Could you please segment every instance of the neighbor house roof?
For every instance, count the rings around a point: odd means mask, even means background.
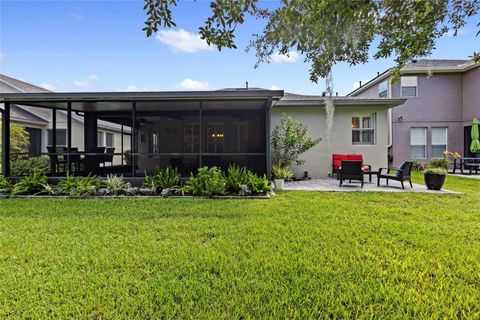
[[[33,85],[24,81],[17,79],[1,74],[0,75],[0,81],[1,81],[14,88],[22,92],[36,93],[47,92],[52,92],[48,90],[38,86]]]
[[[0,74],[0,81],[5,83],[9,86],[17,90],[22,93],[37,94],[35,93],[46,94],[56,94],[51,91],[15,78]],[[23,123],[30,124],[34,124],[44,126],[48,125],[50,119],[44,119],[26,110],[20,105],[13,105],[11,111],[11,117],[13,121],[17,121]],[[98,127],[101,129],[116,131],[117,132],[122,129],[117,125],[100,120],[98,122]],[[77,115],[73,113],[72,115],[72,119],[81,123],[83,123],[83,117]],[[126,133],[130,129],[125,129]],[[60,110],[59,112],[64,112],[66,111]]]
[[[11,118],[13,121],[28,124],[32,124],[41,126],[45,126],[48,125],[48,121],[16,105],[12,105],[10,110],[11,114]]]
[[[401,70],[401,74],[438,73],[453,73],[458,72],[463,73],[476,67],[480,67],[480,63],[476,63],[471,60],[435,59],[418,59],[404,66]],[[393,69],[390,68],[364,84],[351,92],[346,96],[354,96],[362,92],[376,84],[388,78],[391,74]]]
[[[404,103],[406,99],[377,98],[366,98],[354,97],[336,96],[332,96],[331,98],[335,106],[367,106],[376,105],[388,107],[390,108]],[[324,106],[326,101],[326,100],[330,98],[322,95],[303,95],[285,92],[285,95],[274,105],[279,107],[292,106]]]

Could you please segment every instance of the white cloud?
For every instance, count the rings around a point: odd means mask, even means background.
[[[272,54],[271,59],[272,62],[277,63],[293,63],[297,62],[300,56],[297,51],[292,51],[285,55],[278,53]]]
[[[86,78],[87,79],[81,80],[74,80],[74,84],[76,87],[83,88],[88,88],[93,86],[97,83],[98,79],[98,76],[96,75],[91,75]]]
[[[208,90],[209,88],[209,83],[207,82],[203,82],[194,80],[187,78],[186,78],[176,85],[176,89],[181,90]]]
[[[361,81],[362,85],[366,84],[369,80],[370,79],[365,79],[363,80],[354,82],[353,85],[353,89],[356,89],[360,87],[360,83]]]
[[[172,48],[172,50],[176,52],[193,53],[203,50],[214,50],[214,48],[209,46],[206,41],[201,39],[200,35],[191,33],[183,29],[178,30],[160,30],[157,34],[156,39],[162,43]]]
[[[282,90],[279,86],[273,85],[271,85],[270,90]]]
[[[57,87],[57,86],[52,84],[46,83],[43,83],[39,84],[39,86],[45,89],[50,91],[54,91]]]

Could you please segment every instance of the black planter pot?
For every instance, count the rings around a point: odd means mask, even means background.
[[[480,158],[480,153],[473,153],[472,156],[472,158]]]
[[[445,182],[446,176],[447,175],[433,174],[425,173],[424,176],[425,183],[428,189],[431,190],[441,190]]]

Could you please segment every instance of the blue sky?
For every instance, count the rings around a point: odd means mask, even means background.
[[[162,31],[160,35],[147,38],[142,29],[145,18],[142,1],[46,1],[0,0],[0,72],[56,91],[88,91],[214,89],[226,87],[243,87],[247,80],[252,87],[279,88],[292,92],[307,94],[321,94],[325,87],[323,80],[316,84],[309,81],[308,66],[299,55],[286,59],[278,56],[271,64],[263,64],[254,70],[255,58],[254,52],[244,52],[252,34],[262,31],[263,21],[252,19],[238,29],[237,38],[238,49],[219,52],[208,47],[196,37],[197,29],[209,14],[209,1],[180,1],[180,5],[174,9],[174,19],[178,26],[170,31]],[[430,58],[465,59],[479,48],[480,39],[475,37],[479,16],[471,20],[458,37],[445,37],[438,42],[437,48]],[[334,67],[334,90],[342,95],[352,91],[354,81],[370,79],[391,66],[393,59],[375,61],[354,67],[343,64]],[[267,5],[276,5],[271,0]]]

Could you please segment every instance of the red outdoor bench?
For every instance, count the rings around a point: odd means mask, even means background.
[[[364,164],[363,160],[363,156],[358,154],[333,154],[332,157],[332,178],[335,173],[338,180],[338,171],[341,166],[341,162],[344,161],[361,161],[363,170],[364,173],[369,174],[369,179],[370,183],[372,181],[372,177],[371,173],[372,173],[371,165],[368,165]]]

